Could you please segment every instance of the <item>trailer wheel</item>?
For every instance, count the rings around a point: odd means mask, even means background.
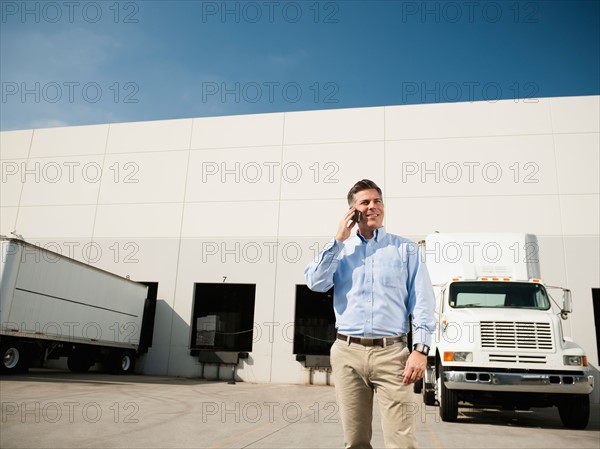
[[[82,373],[87,372],[94,363],[94,360],[92,356],[89,352],[82,349],[74,349],[68,357],[67,364],[68,368],[73,372]]]
[[[1,354],[2,358],[0,366],[1,371],[5,373],[20,373],[27,372],[29,368],[27,354],[22,343],[9,341],[7,342],[3,342],[1,346]]]
[[[590,410],[589,399],[589,395],[581,394],[574,394],[566,397],[561,400],[558,405],[559,415],[563,424],[566,427],[574,429],[586,429],[589,419]]]
[[[453,390],[446,388],[443,375],[444,371],[443,366],[440,371],[440,376],[438,380],[440,387],[440,397],[439,402],[441,419],[446,422],[453,422],[457,420],[458,412],[458,398],[457,393]]]
[[[110,373],[117,374],[127,374],[132,373],[135,367],[135,353],[128,350],[122,351],[116,351],[111,354],[108,359],[108,369]]]

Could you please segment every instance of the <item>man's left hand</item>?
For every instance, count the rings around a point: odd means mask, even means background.
[[[425,354],[415,351],[413,351],[408,358],[404,371],[404,376],[403,383],[408,384],[413,383],[419,380],[423,377],[426,367],[427,361],[427,357]]]

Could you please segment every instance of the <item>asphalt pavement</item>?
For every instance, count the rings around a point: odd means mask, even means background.
[[[97,373],[76,374],[57,370],[33,370],[28,374],[5,376],[0,379],[0,448],[183,448],[343,448],[342,430],[333,386],[212,382],[203,380],[141,375],[119,376]],[[458,423],[441,422],[437,407],[426,407],[416,394],[414,402],[407,405],[407,412],[417,417],[417,438],[421,448],[449,449],[454,448],[600,448],[600,423],[598,406],[593,404],[590,422],[586,430],[572,430],[563,427],[556,408],[537,409],[518,411],[460,408]],[[376,406],[372,442],[374,448],[384,448],[379,416]]]

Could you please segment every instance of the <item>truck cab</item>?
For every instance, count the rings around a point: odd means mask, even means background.
[[[458,416],[458,404],[516,409],[557,406],[563,425],[572,428],[586,428],[589,418],[589,395],[593,389],[593,381],[583,349],[564,334],[563,323],[572,309],[570,292],[567,288],[548,287],[540,278],[537,237],[530,234],[434,234],[426,238],[424,254],[436,295],[436,328],[422,389],[424,401],[427,405],[439,404],[442,421],[455,421]],[[557,289],[562,291],[562,303],[558,304],[554,297]]]

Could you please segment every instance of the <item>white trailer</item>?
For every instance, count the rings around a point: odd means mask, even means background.
[[[97,362],[101,362],[106,370],[116,373],[130,373],[134,368],[136,356],[147,348],[140,344],[148,287],[21,240],[1,237],[0,285],[0,334],[1,358],[0,369],[4,372],[24,372],[31,366],[42,366],[46,360],[66,357],[69,369],[76,372],[85,372]]]
[[[564,288],[547,286],[541,281],[537,238],[530,234],[446,234],[437,233],[428,236],[422,249],[436,294],[436,329],[424,379],[414,390],[422,390],[425,405],[438,405],[442,421],[455,421],[458,416],[458,405],[462,402],[477,407],[500,407],[514,409],[557,406],[562,423],[569,428],[586,428],[589,418],[589,394],[593,391],[594,381],[583,349],[566,336],[562,325],[572,310],[570,290]],[[553,289],[562,290],[562,305],[557,304],[549,292]]]

